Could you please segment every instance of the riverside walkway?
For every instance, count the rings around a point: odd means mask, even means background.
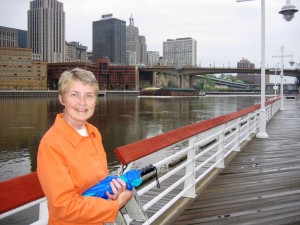
[[[169,220],[168,224],[181,225],[201,224],[210,225],[237,224],[241,225],[256,224],[268,225],[291,224],[295,225],[300,223],[300,98],[294,100],[285,100],[284,111],[280,111],[268,122],[267,127],[268,139],[262,139],[254,138],[241,150],[231,162],[195,200],[192,204],[187,207],[177,219]]]

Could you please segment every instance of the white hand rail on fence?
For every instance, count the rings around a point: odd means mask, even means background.
[[[158,190],[156,181],[149,182],[141,188],[137,190],[137,194],[142,204],[142,210],[147,213],[148,217],[147,221],[140,221],[140,223],[146,225],[151,224],[156,220],[172,206],[182,197],[191,198],[196,198],[196,186],[205,179],[210,172],[217,168],[224,168],[226,158],[230,156],[232,152],[240,151],[241,144],[246,140],[250,140],[254,133],[256,133],[258,128],[259,108],[241,116],[228,121],[196,134],[188,138],[175,142],[171,145],[159,150],[165,152],[172,150],[174,153],[152,164],[160,171],[159,178],[161,189]],[[43,224],[47,224],[48,213],[47,208],[46,199],[42,198],[34,202],[29,203],[16,209],[0,214],[0,220],[15,213],[30,207],[35,204],[40,204],[40,215],[39,220],[33,225]],[[280,108],[280,101],[278,100],[266,105],[267,117],[269,121]],[[140,164],[143,160],[148,162],[147,156],[129,163],[125,171],[135,167]],[[123,215],[127,224],[136,219],[129,215]],[[156,196],[147,194],[151,191],[157,192]],[[171,169],[170,165],[178,161],[179,163]],[[154,207],[158,202],[165,205],[158,207]]]

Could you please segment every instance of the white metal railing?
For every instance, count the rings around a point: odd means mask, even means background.
[[[39,205],[39,220],[36,222],[32,224],[37,225],[43,225],[47,224],[48,220],[48,213],[47,202],[45,197],[38,199],[22,206],[16,208],[7,212],[0,214],[0,220],[13,215],[29,208],[33,206]]]
[[[138,195],[144,204],[142,209],[146,212],[148,211],[155,212],[149,219],[140,223],[146,225],[150,224],[158,218],[179,199],[182,197],[194,198],[196,195],[195,188],[198,183],[202,181],[210,172],[216,168],[224,168],[225,164],[224,161],[233,151],[240,151],[241,144],[246,140],[250,140],[252,134],[256,133],[259,126],[259,109],[240,117],[198,134],[186,140],[180,142],[161,150],[166,152],[176,146],[176,152],[152,165],[160,169],[166,170],[166,166],[179,158],[187,158],[173,169],[169,168],[164,174],[160,176],[159,180],[162,186],[166,182],[166,188],[156,195],[151,194],[147,195],[148,191],[153,191],[156,187],[156,181],[154,181],[138,191]],[[266,106],[267,117],[268,122],[272,117],[280,108],[280,101],[277,101]],[[153,207],[158,201],[167,202],[159,209]],[[132,168],[136,164],[141,164],[138,162],[132,162],[128,169]],[[170,192],[172,197],[167,198]],[[178,151],[178,145],[182,146]],[[148,197],[152,195],[152,199]]]
[[[201,133],[175,144],[183,145],[179,151],[177,146],[177,152],[153,164],[158,169],[162,168],[165,172],[166,166],[179,158],[187,158],[173,169],[169,168],[166,173],[159,177],[160,184],[168,183],[166,188],[154,198],[153,194],[147,195],[148,192],[157,189],[155,180],[138,191],[138,195],[143,203],[143,209],[147,214],[147,211],[156,211],[149,219],[140,223],[144,225],[151,224],[178,200],[182,197],[194,198],[196,195],[195,188],[198,183],[204,180],[207,174],[216,168],[224,168],[225,164],[224,161],[233,151],[240,151],[241,144],[246,140],[250,140],[252,134],[257,132],[259,125],[259,109],[245,115]],[[267,106],[266,105],[267,117],[268,122],[272,117],[280,108],[280,101],[277,101]],[[167,203],[158,210],[153,207],[158,201],[163,202]],[[140,164],[134,161],[127,169],[134,167],[134,164]],[[166,151],[175,146],[171,146],[166,149],[161,150]],[[168,178],[176,181],[174,182],[168,182]],[[167,196],[172,192],[172,197]],[[148,197],[152,195],[153,199]]]
[[[194,198],[196,195],[196,185],[204,179],[210,172],[216,168],[224,168],[225,164],[224,161],[232,152],[239,151],[242,143],[247,140],[250,140],[252,134],[257,132],[259,121],[259,109],[225,123],[219,125],[203,132],[201,132],[187,139],[174,144],[164,149],[159,150],[164,156],[161,160],[152,164],[161,172],[159,179],[162,188],[155,197],[150,200],[148,192],[158,190],[156,181],[150,182],[136,192],[142,203],[142,210],[148,214],[153,214],[146,220],[140,223],[144,225],[152,224],[158,218],[168,209],[182,197]],[[32,206],[39,204],[40,209],[39,214],[39,220],[32,224],[37,225],[42,225],[47,224],[48,214],[47,204],[45,197],[0,215],[0,220]],[[269,121],[280,108],[280,100],[266,106],[267,121]],[[126,170],[133,168],[142,163],[143,160],[149,162],[148,157],[152,157],[150,155],[131,163],[127,166]],[[129,215],[123,215],[127,224],[136,219]],[[159,202],[166,204],[158,209],[154,205]],[[171,169],[169,165],[177,161],[181,162]],[[169,156],[165,157],[165,152],[172,152]]]

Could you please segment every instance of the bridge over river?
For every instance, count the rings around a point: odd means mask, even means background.
[[[195,76],[199,75],[214,74],[238,73],[249,74],[261,74],[261,68],[248,69],[238,68],[228,68],[222,67],[224,68],[211,67],[207,68],[203,67],[190,67],[177,69],[173,67],[152,67],[150,68],[139,68],[140,78],[147,77],[150,81],[153,86],[156,86],[155,82],[156,82],[153,75],[158,72],[170,74],[175,75],[179,77],[179,87],[185,88],[183,79],[188,78],[188,87],[190,88],[194,85]],[[284,76],[294,77],[298,79],[298,84],[300,84],[300,69],[284,69]],[[274,71],[270,68],[266,68],[265,73],[269,75],[274,75]],[[237,87],[241,88],[242,86],[238,84],[230,84],[229,82],[225,84],[233,87]]]
[[[173,67],[149,67],[147,68],[139,68],[140,73],[141,72],[163,72],[176,75],[182,74],[189,75],[202,75],[209,74],[236,73],[251,74],[255,73],[256,74],[260,74],[262,69],[258,68],[249,69],[241,68],[236,68],[232,67],[228,68],[222,67],[188,67],[184,68],[176,69]],[[284,69],[284,76],[299,77],[300,75],[300,69]],[[266,74],[274,74],[274,69],[270,68],[265,68]]]

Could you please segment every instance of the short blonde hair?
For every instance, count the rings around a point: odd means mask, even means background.
[[[70,85],[73,81],[79,81],[86,85],[89,85],[93,87],[94,91],[96,96],[98,96],[99,88],[98,82],[94,74],[90,71],[83,69],[79,68],[75,68],[72,70],[63,72],[60,77],[59,81],[58,82],[58,91],[60,95],[63,95],[67,90]]]

